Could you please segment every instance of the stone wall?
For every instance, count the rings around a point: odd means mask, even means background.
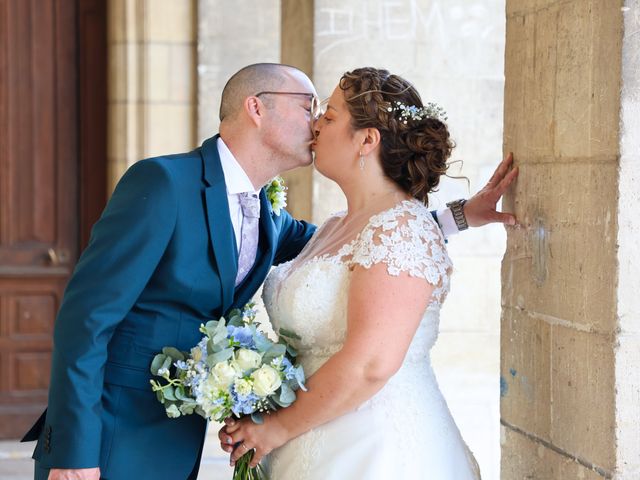
[[[577,0],[556,1],[534,0],[507,0],[507,25],[505,67],[504,151],[514,151],[521,172],[515,190],[505,201],[516,213],[523,227],[509,231],[502,271],[501,387],[502,457],[502,477],[506,479],[611,478],[616,468],[616,441],[615,376],[617,317],[617,279],[619,126],[622,24],[621,1]]]

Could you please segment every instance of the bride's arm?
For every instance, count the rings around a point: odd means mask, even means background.
[[[232,454],[231,465],[251,448],[257,449],[250,466],[255,466],[263,456],[293,438],[307,431],[353,410],[378,392],[401,366],[412,339],[426,309],[434,287],[424,279],[412,277],[405,273],[395,276],[389,275],[386,264],[380,263],[367,269],[358,265],[352,274],[349,292],[347,328],[346,338],[342,349],[330,358],[307,382],[308,392],[298,391],[298,399],[289,407],[265,416],[264,424],[258,425],[245,418],[220,430],[219,436],[223,445],[243,442]]]

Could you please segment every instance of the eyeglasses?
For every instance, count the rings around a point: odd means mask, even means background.
[[[310,102],[310,112],[312,120],[318,120],[323,113],[321,104],[318,98],[315,94],[311,93],[303,92],[292,92],[270,91],[263,91],[255,94],[255,96],[258,97],[262,95],[286,95],[305,96],[309,98]]]

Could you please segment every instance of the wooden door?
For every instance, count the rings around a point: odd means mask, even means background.
[[[18,438],[45,407],[50,370],[53,324],[65,286],[78,255],[79,222],[78,91],[77,4],[68,0],[0,0],[0,438]]]

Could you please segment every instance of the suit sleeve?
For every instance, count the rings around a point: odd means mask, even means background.
[[[55,324],[51,380],[45,428],[50,432],[50,446],[40,459],[42,464],[50,468],[86,468],[99,466],[101,433],[101,399],[108,344],[116,328],[134,304],[160,261],[174,230],[177,213],[177,200],[169,173],[158,161],[153,159],[138,162],[127,171],[117,186],[100,219],[94,226],[89,244],[79,260],[65,293]]]
[[[280,223],[277,251],[274,260],[274,265],[282,263],[296,257],[314,234],[316,230],[316,226],[303,221],[294,219],[286,210],[282,210],[279,217]]]

